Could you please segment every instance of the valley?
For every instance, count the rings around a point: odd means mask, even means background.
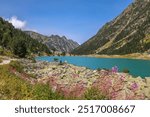
[[[56,34],[48,35],[44,35],[30,30],[26,31],[25,28],[21,29],[15,27],[11,22],[4,18],[0,17],[0,99],[5,100],[150,100],[150,28],[150,0],[134,0],[122,13],[112,20],[107,23],[92,37],[82,44],[80,45],[75,41],[64,36],[60,36]],[[72,30],[74,27],[70,26]]]

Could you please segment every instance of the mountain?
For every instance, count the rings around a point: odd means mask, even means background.
[[[65,36],[61,37],[57,35],[45,36],[35,32],[29,31],[25,31],[25,33],[29,35],[33,38],[46,45],[50,50],[54,50],[60,52],[67,52],[67,53],[72,51],[74,49],[78,47],[79,45],[78,43],[72,40],[66,38]]]
[[[43,44],[34,39],[33,39],[28,35],[22,31],[18,29],[15,29],[13,25],[10,23],[6,21],[2,18],[0,16],[0,54],[8,54],[8,52],[11,54],[16,55],[20,57],[24,57],[28,55],[35,54],[49,54],[50,52],[48,48]]]
[[[123,55],[121,54],[140,53],[145,52],[150,50],[150,0],[136,0],[131,4],[117,17],[113,20],[105,24],[97,33],[97,34],[90,39],[86,42],[74,50],[73,51],[72,53],[77,54],[118,54]]]

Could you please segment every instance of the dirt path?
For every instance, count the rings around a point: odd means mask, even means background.
[[[8,59],[4,59],[2,63],[0,63],[0,65],[4,65],[8,64],[12,61],[18,60],[16,59],[12,59],[8,58],[10,59],[6,58]]]
[[[10,60],[3,60],[2,64],[1,62],[0,65],[2,65],[8,64],[12,61]]]

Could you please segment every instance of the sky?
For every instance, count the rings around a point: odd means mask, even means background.
[[[70,39],[72,39],[76,41],[80,44],[81,44],[86,41],[97,33],[100,28],[106,23],[110,21],[120,14],[129,4],[133,2],[133,0],[0,0],[0,17],[2,17],[10,22],[17,28],[19,28],[23,30],[30,30],[46,35],[51,35],[51,34],[63,36],[63,35]]]

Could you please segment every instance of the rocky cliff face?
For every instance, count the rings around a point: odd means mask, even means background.
[[[61,37],[57,35],[46,36],[39,34],[35,32],[29,31],[24,31],[33,38],[46,45],[47,45],[47,46],[50,50],[54,50],[60,52],[67,52],[67,53],[71,51],[80,45],[76,42],[72,40],[66,38],[65,36]]]
[[[101,54],[126,54],[140,52],[144,52],[150,49],[150,38],[148,38],[150,33],[150,0],[135,0],[132,4],[128,6],[128,8],[123,11],[120,15],[110,22],[109,22],[102,27],[95,36],[94,36],[86,42],[73,51],[74,54],[96,54],[94,53]]]

